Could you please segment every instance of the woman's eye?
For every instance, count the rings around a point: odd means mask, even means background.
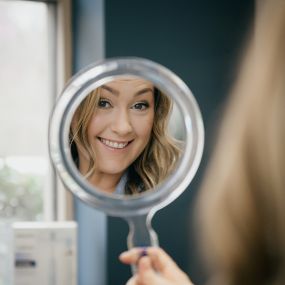
[[[144,110],[148,108],[149,106],[150,105],[146,102],[140,102],[135,104],[131,107],[134,109],[139,110]]]
[[[110,102],[109,101],[104,99],[100,99],[98,103],[98,107],[101,108],[110,108],[111,106]]]

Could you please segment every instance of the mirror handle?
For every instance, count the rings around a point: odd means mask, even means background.
[[[128,217],[126,219],[127,223],[128,221],[129,229],[129,233],[127,239],[127,243],[128,249],[130,249],[134,247],[139,247],[158,246],[158,238],[156,233],[153,229],[151,225],[151,221],[154,213],[152,211],[151,213],[140,215]],[[136,271],[136,266],[132,265],[132,269],[133,275]]]

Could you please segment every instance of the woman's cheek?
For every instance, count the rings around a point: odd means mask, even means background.
[[[153,125],[153,116],[148,116],[147,118],[141,119],[141,118],[135,121],[135,128],[140,135],[143,136],[149,137],[149,136],[151,133]]]

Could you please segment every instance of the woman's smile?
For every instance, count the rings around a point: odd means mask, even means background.
[[[101,143],[109,148],[116,150],[121,150],[126,148],[133,140],[127,141],[118,141],[107,139],[100,137],[98,137],[98,138]]]

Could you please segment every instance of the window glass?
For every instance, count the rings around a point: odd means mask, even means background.
[[[0,1],[0,113],[0,127],[1,131],[0,148],[0,220],[43,220],[45,191],[50,190],[51,181],[49,171],[48,162],[47,139],[48,119],[52,101],[49,72],[52,60],[49,56],[48,6],[44,3],[28,1]]]

